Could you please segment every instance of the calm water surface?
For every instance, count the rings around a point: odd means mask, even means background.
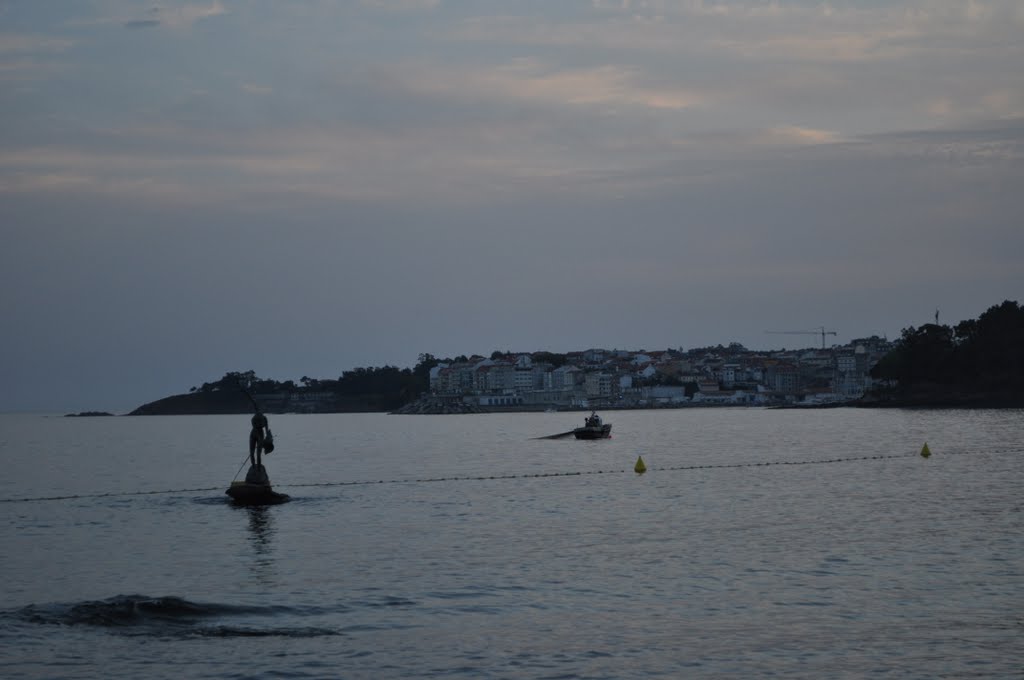
[[[751,678],[1022,678],[1024,668],[1024,411],[924,411],[693,409],[604,413],[614,429],[611,441],[534,440],[582,424],[583,413],[455,416],[315,415],[270,416],[278,448],[266,461],[275,487],[292,495],[292,503],[258,509],[233,507],[223,492],[246,458],[247,416],[80,418],[0,415],[0,576],[0,678]],[[643,476],[631,471],[640,454],[649,468]],[[917,455],[927,441],[932,458]]]

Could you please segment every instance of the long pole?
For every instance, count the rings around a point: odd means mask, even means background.
[[[252,404],[255,411],[260,411],[259,406],[255,399],[249,392],[240,382],[236,383],[239,388],[248,398]]]
[[[254,411],[258,413],[260,409],[258,404],[254,398],[244,386],[239,382],[236,383],[239,388],[249,399],[253,406]],[[245,465],[247,460],[250,458],[251,454],[247,454],[243,460],[239,469],[236,473],[234,479],[236,479]]]
[[[243,460],[240,466],[240,467],[233,478],[233,479],[237,479],[242,469],[245,465],[247,460],[249,459],[249,455],[247,454]]]

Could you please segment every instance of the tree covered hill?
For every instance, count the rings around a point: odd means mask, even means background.
[[[234,390],[220,390],[205,392],[195,392],[170,396],[141,406],[132,411],[127,415],[199,415],[240,414],[253,412],[253,405],[243,391],[236,387]]]
[[[939,405],[1024,405],[1024,307],[1010,300],[990,308],[977,319],[965,320],[954,326],[931,324],[904,329],[894,349],[871,370],[872,378],[889,382],[889,387],[869,395],[869,399],[881,404],[894,402]]]
[[[360,368],[345,372],[337,379],[316,379],[303,376],[298,384],[291,380],[281,382],[259,378],[254,371],[228,372],[218,380],[193,387],[188,393],[175,395],[145,404],[132,411],[129,415],[179,415],[252,413],[255,404],[267,412],[371,412],[392,410],[416,398],[429,387],[429,371],[438,361],[429,355],[422,355],[415,369],[401,369],[391,366],[376,368]]]

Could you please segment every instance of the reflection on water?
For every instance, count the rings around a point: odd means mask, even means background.
[[[262,585],[269,586],[276,585],[277,579],[274,556],[273,539],[275,531],[272,508],[265,506],[250,506],[245,509],[248,514],[249,543],[253,549],[253,554],[248,563],[254,580]]]

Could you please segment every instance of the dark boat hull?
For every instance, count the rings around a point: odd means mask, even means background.
[[[585,440],[609,438],[611,430],[611,424],[605,424],[600,426],[588,426],[577,428],[573,431],[575,438]]]
[[[265,505],[282,503],[291,499],[289,495],[273,491],[269,484],[256,484],[235,481],[225,493],[237,504],[244,505]]]

